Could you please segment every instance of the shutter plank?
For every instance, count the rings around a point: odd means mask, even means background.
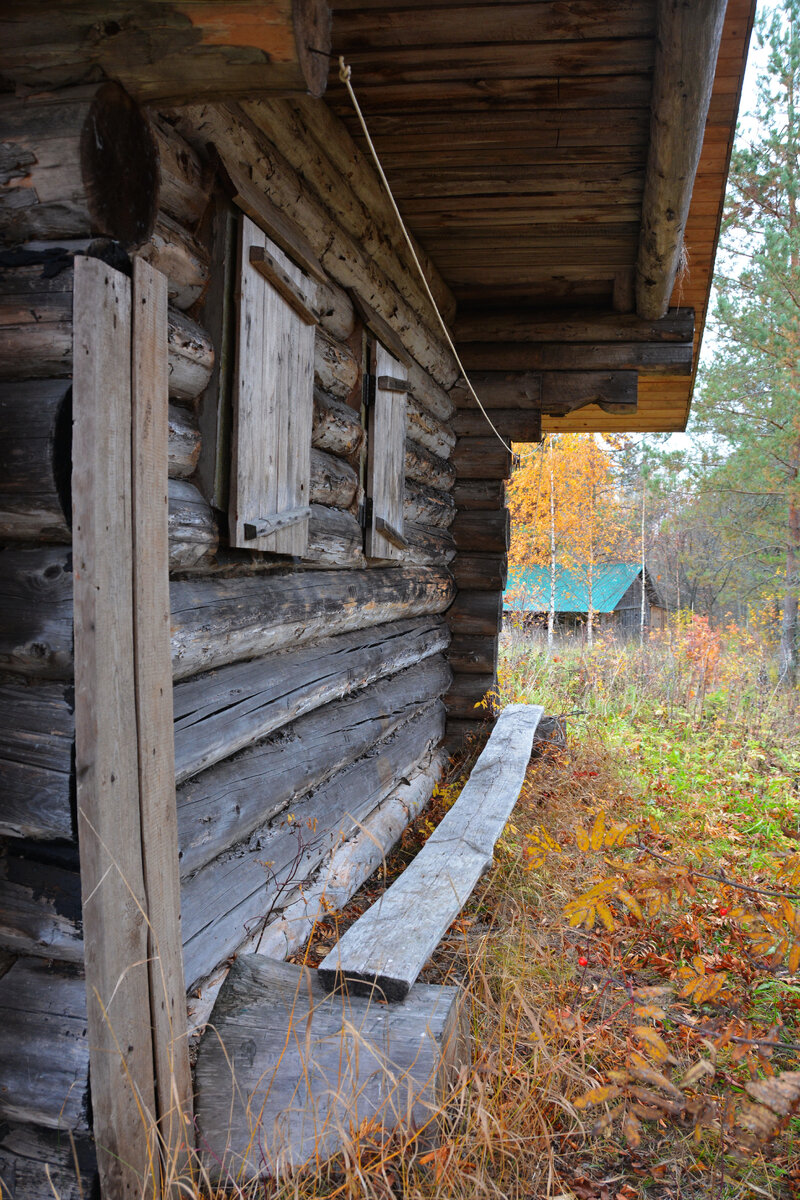
[[[376,342],[373,351],[373,372],[376,378],[375,401],[371,414],[368,446],[369,464],[369,493],[372,499],[372,521],[367,533],[367,555],[372,558],[401,560],[405,557],[407,544],[403,535],[404,511],[406,413],[406,393],[400,389],[408,377],[407,367],[392,355],[380,342]]]
[[[309,518],[303,511],[309,507],[313,405],[314,328],[298,310],[298,303],[286,301],[286,287],[280,290],[259,270],[259,262],[269,261],[311,310],[315,301],[316,285],[250,220],[243,217],[239,266],[240,276],[234,431],[235,454],[231,488],[232,529],[231,540],[236,547],[294,555],[304,555],[308,542]]]

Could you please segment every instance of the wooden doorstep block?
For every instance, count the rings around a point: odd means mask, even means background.
[[[457,1070],[469,1062],[468,1020],[462,990],[451,986],[416,985],[402,1004],[384,1005],[371,998],[325,993],[314,971],[256,954],[237,958],[223,986],[200,1045],[196,1071],[198,1142],[207,1171],[224,1185],[264,1175],[280,1176],[312,1159],[321,1161],[333,1154],[367,1121],[390,1131],[399,1125],[422,1130],[429,1141]]]

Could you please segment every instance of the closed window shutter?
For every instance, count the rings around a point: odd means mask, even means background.
[[[367,524],[366,553],[371,558],[403,560],[407,546],[403,533],[404,509],[407,368],[389,353],[381,343],[375,342],[372,349],[372,372],[374,379],[374,401],[369,410],[368,451],[368,495],[371,501],[371,516]]]
[[[235,374],[230,540],[233,547],[303,556],[308,544],[311,439],[313,414],[313,388],[316,285],[248,217],[242,217],[240,238],[237,348]]]

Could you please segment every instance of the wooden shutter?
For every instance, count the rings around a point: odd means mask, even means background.
[[[311,437],[313,413],[313,377],[316,285],[248,218],[243,216],[240,239],[237,347],[234,398],[233,461],[231,484],[231,546],[294,555],[304,555],[308,541]]]
[[[381,343],[375,342],[372,351],[372,373],[374,381],[374,401],[369,407],[368,448],[368,496],[371,503],[371,515],[367,521],[366,554],[373,558],[403,560],[407,544],[403,532],[405,467],[407,368],[389,353]]]

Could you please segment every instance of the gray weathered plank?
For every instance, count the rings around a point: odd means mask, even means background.
[[[403,1005],[388,1007],[363,998],[325,995],[313,971],[257,955],[236,960],[213,1011],[212,1026],[202,1040],[197,1067],[198,1121],[206,1168],[223,1183],[238,1183],[262,1175],[279,1175],[312,1159],[323,1159],[340,1148],[349,1133],[367,1120],[389,1130],[406,1123],[418,1129],[433,1121],[455,1071],[469,1059],[466,1011],[459,988],[418,985]]]
[[[373,347],[372,371],[376,378],[375,401],[369,412],[368,463],[368,479],[367,492],[372,501],[372,516],[366,538],[366,552],[369,557],[403,561],[405,544],[403,536],[404,510],[404,473],[406,410],[406,394],[380,385],[385,378],[407,380],[407,367],[391,355],[379,341]]]
[[[518,798],[529,762],[536,730],[544,710],[541,706],[509,705],[502,713],[460,796],[413,861],[377,903],[349,929],[319,967],[319,977],[328,989],[343,984],[351,991],[378,987],[388,1000],[402,999],[479,879],[491,865],[494,847]]]
[[[87,1133],[73,1134],[71,1138],[64,1131],[46,1129],[28,1124],[4,1123],[0,1133],[0,1181],[6,1189],[3,1195],[4,1200],[54,1200],[54,1194],[60,1200],[84,1200],[95,1190],[96,1154],[91,1136]]]
[[[207,976],[267,919],[280,903],[281,897],[308,878],[322,859],[394,788],[442,739],[444,726],[444,710],[439,700],[423,708],[385,740],[372,747],[366,755],[309,794],[294,802],[269,824],[255,831],[248,840],[198,871],[182,888],[184,955],[187,988]]]
[[[73,415],[73,468],[74,604],[77,810],[86,951],[87,1024],[91,1049],[93,1110],[101,1179],[106,1195],[138,1197],[153,1155],[140,1110],[154,1114],[153,1050],[148,982],[146,908],[142,863],[134,676],[131,498],[131,285],[123,275],[95,259],[75,259]]]
[[[30,857],[19,857],[10,852],[0,859],[0,946],[2,950],[67,962],[83,964],[83,944],[81,918],[80,879],[77,871],[39,862]]]
[[[71,684],[42,682],[28,683],[9,680],[0,685],[0,833],[5,836],[73,840],[74,833],[70,802],[70,783],[74,734],[74,698]]]

